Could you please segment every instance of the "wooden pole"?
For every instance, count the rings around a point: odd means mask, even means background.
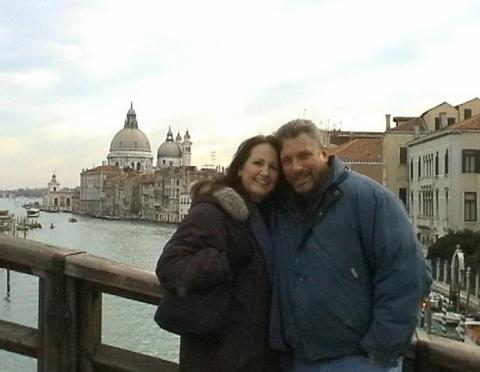
[[[7,269],[7,297],[6,297],[8,301],[10,298],[10,271],[11,270]]]

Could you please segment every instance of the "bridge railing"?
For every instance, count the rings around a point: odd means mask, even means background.
[[[0,348],[37,359],[38,371],[44,372],[139,371],[178,371],[178,365],[161,359],[102,343],[101,338],[102,326],[102,293],[105,293],[150,304],[157,304],[161,298],[163,291],[154,274],[106,259],[88,254],[83,251],[63,249],[28,240],[9,237],[0,235],[0,267],[36,276],[39,280],[39,298],[38,329],[14,323],[0,320]],[[480,364],[480,349],[463,344],[420,333],[418,338],[412,343],[404,364],[404,371],[477,371]]]

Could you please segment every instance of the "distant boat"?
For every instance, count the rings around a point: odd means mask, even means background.
[[[55,227],[53,223],[51,223],[50,228],[51,229],[53,229]]]
[[[26,211],[28,219],[29,218],[34,218],[39,217],[40,213],[40,210],[37,208],[31,208]]]
[[[71,223],[75,223],[79,221],[78,220],[72,217],[73,218],[69,218],[69,222]]]
[[[41,230],[42,226],[38,221],[34,221],[30,223],[29,226],[32,229],[36,228],[40,228]]]

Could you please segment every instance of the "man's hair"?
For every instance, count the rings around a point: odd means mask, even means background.
[[[285,139],[289,139],[294,138],[303,133],[304,133],[312,139],[314,140],[321,150],[326,149],[321,139],[320,132],[316,126],[312,121],[304,119],[297,119],[290,121],[283,125],[276,131],[275,135],[279,139],[281,148]]]

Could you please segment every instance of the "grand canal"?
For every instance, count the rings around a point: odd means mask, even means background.
[[[72,249],[82,249],[92,254],[138,267],[152,272],[163,246],[174,231],[175,226],[121,221],[109,221],[80,216],[75,216],[77,223],[69,223],[69,218],[73,216],[68,213],[51,213],[41,212],[38,220],[44,228],[31,230],[27,234],[27,238],[37,241]],[[102,339],[103,343],[125,348],[169,360],[178,361],[179,337],[160,330],[153,320],[155,307],[104,294],[103,299]],[[38,279],[29,275],[11,272],[11,294],[9,299],[6,298],[6,271],[0,268],[0,319],[15,322],[37,328],[38,300]],[[36,371],[36,360],[0,350],[0,370],[5,372]],[[0,210],[6,209],[18,216],[25,216],[25,209],[21,207],[26,200],[0,199]],[[52,222],[55,227],[50,229]]]

